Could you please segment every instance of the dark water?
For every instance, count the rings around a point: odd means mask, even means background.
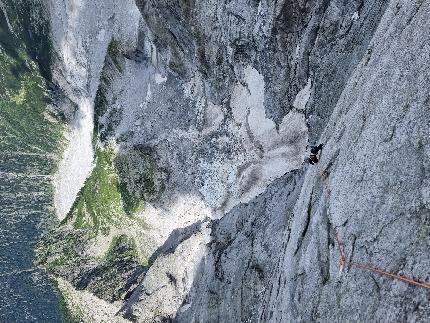
[[[45,274],[34,266],[35,246],[42,232],[53,221],[52,202],[52,193],[50,175],[55,171],[56,157],[58,150],[59,127],[48,123],[42,116],[46,111],[46,98],[41,89],[46,86],[42,75],[49,78],[49,73],[43,72],[40,63],[30,67],[26,61],[34,57],[34,50],[28,50],[40,46],[40,39],[22,24],[12,35],[9,30],[4,13],[0,10],[0,77],[1,81],[0,98],[0,323],[19,322],[61,322],[59,299],[56,290]],[[22,87],[23,80],[30,77],[34,80],[26,88],[26,94],[20,102],[14,99]],[[9,20],[18,17],[26,23],[30,22],[23,13],[10,12]],[[16,6],[20,2],[3,1],[7,6],[14,2]],[[38,42],[33,47],[31,41]]]

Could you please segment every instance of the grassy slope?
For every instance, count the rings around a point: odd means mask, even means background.
[[[42,204],[29,200],[26,206],[20,205],[18,200],[14,207],[18,207],[22,213],[29,211],[37,217],[38,212],[31,208],[33,204],[44,212],[40,219],[42,227],[50,223],[54,217],[52,206],[52,192],[50,176],[54,174],[63,148],[65,126],[51,111],[48,107],[51,99],[47,84],[50,79],[50,54],[51,50],[50,41],[45,29],[47,25],[45,21],[37,19],[40,6],[38,1],[4,0],[2,8],[7,11],[7,17],[1,9],[0,14],[0,162],[2,171],[19,175],[20,179],[28,177],[28,186],[22,191],[18,180],[12,181],[6,190],[18,194],[32,194],[38,197]],[[26,252],[26,246],[23,245],[20,256],[24,258],[29,257]],[[25,226],[16,227],[12,229],[20,230],[25,239]],[[35,238],[38,239],[38,233],[31,232]],[[39,175],[38,180],[32,178]],[[22,259],[24,264],[28,259]],[[10,217],[15,216],[11,212]]]
[[[73,224],[76,229],[87,229],[91,231],[93,236],[100,234],[108,235],[111,227],[121,227],[127,218],[132,219],[135,212],[143,210],[143,201],[134,198],[120,182],[120,179],[114,164],[115,158],[115,151],[111,148],[103,148],[99,146],[96,149],[96,165],[77,198],[69,217],[73,219]],[[143,222],[141,226],[145,227]]]
[[[0,89],[0,138],[1,136],[0,149],[3,152],[12,152],[16,153],[21,152],[37,154],[53,154],[57,155],[61,150],[61,144],[63,136],[64,125],[58,121],[52,113],[46,109],[49,98],[44,79],[40,74],[37,66],[26,54],[24,50],[18,49],[16,58],[9,56],[4,50],[0,50],[0,81],[2,85]]]
[[[103,113],[108,103],[103,95],[109,88],[109,78],[103,72],[102,83],[98,92],[95,104],[95,129],[93,142],[95,146],[95,166],[78,195],[72,208],[64,222],[56,229],[42,239],[38,249],[39,261],[53,276],[76,283],[80,280],[86,280],[91,284],[87,288],[100,298],[109,298],[110,294],[119,297],[122,286],[127,286],[128,282],[127,278],[117,270],[124,266],[139,271],[141,267],[147,265],[147,256],[142,245],[137,246],[134,237],[144,234],[148,226],[136,214],[143,210],[144,202],[129,192],[121,181],[119,173],[115,166],[116,156],[114,148],[102,143],[98,132],[97,117]],[[88,246],[107,240],[111,245],[102,258],[93,256],[87,253]],[[119,60],[118,47],[115,43],[109,47],[107,59],[118,69]],[[113,252],[117,247],[119,243],[127,245],[127,251],[123,253]],[[98,272],[98,280],[94,281],[92,276],[86,276],[90,267]],[[70,306],[74,306],[72,302],[67,302]]]

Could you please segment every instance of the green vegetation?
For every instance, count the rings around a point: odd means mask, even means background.
[[[15,153],[21,152],[38,154],[45,153],[58,154],[61,150],[60,142],[62,141],[64,127],[47,108],[50,98],[46,87],[46,83],[36,63],[30,58],[21,42],[11,32],[3,13],[0,12],[2,16],[0,20],[0,81],[2,85],[0,89],[0,138],[0,151],[5,152],[9,151]]]
[[[121,182],[119,187],[121,194],[122,199],[124,208],[124,210],[126,214],[131,215],[136,213],[141,212],[144,210],[144,204],[143,200],[137,197],[133,194],[129,192],[125,183]]]
[[[52,44],[49,36],[49,23],[43,1],[37,0],[27,1],[29,0],[2,0],[2,7],[7,13],[7,19],[5,19],[3,9],[0,13],[0,29],[0,43],[9,56],[17,59],[17,48],[25,49],[26,54],[34,61],[37,62],[40,73],[46,80],[51,80],[52,77],[50,68],[52,60]],[[13,34],[9,31],[9,27],[8,23],[13,27]]]
[[[98,117],[104,114],[108,106],[106,94],[110,84],[109,70],[106,66],[107,58],[95,104],[95,128],[93,141],[95,148],[95,166],[78,195],[72,208],[62,225],[43,237],[38,248],[38,261],[50,273],[60,277],[64,277],[69,280],[74,274],[79,275],[80,270],[88,266],[102,266],[106,272],[112,274],[111,281],[121,286],[121,277],[114,277],[115,269],[108,271],[108,263],[127,258],[137,261],[137,250],[134,240],[125,236],[116,237],[112,241],[106,256],[101,259],[87,256],[83,251],[90,241],[100,236],[108,236],[112,230],[117,229],[121,232],[129,228],[136,230],[148,228],[143,219],[135,216],[137,212],[143,211],[144,205],[143,198],[129,191],[123,182],[117,168],[117,157],[114,148],[101,144],[102,140],[97,122]],[[113,60],[118,60],[120,56],[119,43],[113,41],[109,47],[108,55]],[[119,243],[126,250],[124,254],[118,253]]]
[[[37,245],[36,254],[37,263],[41,265],[49,272],[60,276],[67,275],[71,277],[77,272],[79,272],[79,268],[95,261],[95,259],[87,256],[84,256],[82,251],[85,250],[85,247],[89,240],[88,234],[82,230],[69,230],[66,228],[61,227],[44,235]]]
[[[131,198],[125,200],[131,211],[136,207],[140,207],[137,203],[139,198],[148,201],[158,198],[164,189],[164,183],[167,176],[163,170],[158,167],[152,151],[147,147],[140,145],[135,146],[123,151],[116,157],[116,165],[125,191],[130,192],[132,198],[134,195],[134,200]],[[123,195],[127,198],[126,194]]]
[[[126,187],[121,182],[115,164],[116,154],[112,148],[103,148],[99,144],[96,149],[95,167],[83,187],[77,198],[75,203],[68,217],[68,221],[73,220],[73,225],[75,229],[84,229],[90,231],[93,238],[100,234],[108,235],[112,227],[120,227],[130,220],[137,221],[133,216],[136,212],[143,210],[143,200],[136,197],[128,191]]]
[[[143,274],[148,261],[139,236],[148,227],[142,218],[135,215],[143,210],[145,197],[136,190],[131,188],[124,179],[125,172],[119,172],[120,163],[115,149],[105,144],[104,133],[111,129],[101,129],[97,119],[108,111],[109,103],[109,91],[113,76],[122,70],[122,51],[120,42],[113,40],[109,46],[101,81],[95,101],[95,128],[93,142],[95,149],[94,168],[82,187],[68,216],[59,226],[43,236],[38,245],[36,251],[38,264],[42,266],[54,277],[71,283],[70,290],[65,287],[59,289],[63,297],[61,301],[64,322],[79,322],[82,310],[69,301],[75,297],[70,292],[73,288],[84,289],[109,302],[121,299]],[[41,77],[42,85],[37,87],[31,72],[37,68],[21,51],[16,53],[16,59],[11,61],[10,73],[2,73],[0,81],[18,85],[9,95],[11,104],[24,107],[22,111],[18,111],[9,105],[11,125],[17,129],[16,124],[21,125],[20,132],[28,137],[27,146],[32,149],[38,146],[34,143],[38,138],[45,139],[39,142],[49,146],[51,142],[45,138],[49,136],[57,140],[63,139],[60,135],[55,136],[51,131],[61,134],[64,129],[60,123],[56,122],[53,114],[41,109],[41,117],[33,115],[34,111],[26,112],[26,108],[29,103],[28,94],[33,95],[36,90],[45,109],[48,97]],[[141,174],[139,169],[139,176],[145,179],[144,183],[136,181],[137,186],[144,185],[143,191],[152,193],[155,184],[151,174]],[[110,241],[109,250],[103,255],[94,256],[88,253],[88,247],[95,243],[104,251]],[[49,151],[60,152],[59,144],[47,147]],[[17,84],[15,74],[22,76],[22,82]],[[44,128],[44,124],[39,125],[39,119],[44,122],[48,121],[49,127]],[[142,170],[149,173],[150,167],[145,166]]]
[[[61,318],[63,323],[78,323],[82,321],[81,319],[83,316],[82,312],[78,308],[74,311],[70,309],[66,298],[62,293],[58,293],[59,295],[59,303]],[[57,282],[57,290],[61,290],[60,289]],[[77,313],[74,312],[79,312]]]
[[[109,249],[106,253],[104,258],[100,260],[96,268],[84,279],[82,279],[83,287],[102,299],[111,302],[123,299],[124,295],[128,292],[135,282],[138,281],[145,271],[144,267],[139,264],[135,242],[132,238],[128,238],[125,234],[123,234],[114,238],[111,242]]]
[[[94,237],[100,233],[106,235],[109,233],[111,226],[117,227],[121,224],[119,220],[124,213],[121,195],[119,188],[120,182],[113,163],[115,155],[112,149],[105,149],[98,147],[96,148],[95,167],[83,187],[78,196],[69,216],[74,222],[73,224],[75,229],[90,229]]]
[[[44,152],[58,155],[62,149],[60,143],[63,139],[64,125],[58,121],[54,115],[46,108],[49,101],[49,95],[46,89],[45,81],[40,74],[36,64],[29,58],[23,50],[18,49],[16,58],[7,55],[5,51],[0,50],[0,81],[2,85],[0,92],[0,136],[2,139],[0,143],[0,149],[2,152],[9,151],[13,152],[40,153]]]
[[[40,40],[43,44],[50,41],[41,39],[49,39],[43,34],[45,26],[42,21],[39,30],[34,30],[35,25],[29,23],[30,16],[38,13],[39,7],[30,8],[28,4],[18,7],[22,1],[6,1],[4,5],[8,15],[7,19],[3,11],[0,11],[0,81],[2,85],[0,89],[0,151],[7,152],[33,154],[48,154],[59,155],[63,138],[64,125],[60,123],[53,113],[46,108],[50,100],[45,78],[50,77],[49,69],[50,55],[50,47],[47,43],[44,55],[39,45],[32,43],[28,33],[34,33],[33,42]],[[38,65],[32,60],[32,56],[39,57],[38,62],[45,61]],[[8,28],[13,25],[14,33]],[[39,67],[44,64],[44,71]],[[49,171],[54,171],[52,166]]]
[[[107,112],[109,103],[107,92],[111,84],[111,80],[115,71],[115,67],[120,72],[122,72],[122,60],[123,50],[120,42],[116,40],[112,40],[109,45],[107,54],[105,60],[103,70],[101,74],[100,84],[96,94],[94,110],[95,117],[94,122],[95,130],[94,143],[96,143],[99,137],[103,140],[105,139],[106,135],[112,132],[115,120],[110,120],[110,122],[107,126],[107,129],[103,129],[97,120]]]
[[[85,249],[89,242],[88,232],[81,230],[73,230],[67,229],[44,237],[41,242],[38,251],[38,259],[47,271],[57,277],[61,277],[77,285],[78,289],[85,289],[89,291],[100,298],[110,302],[121,299],[122,296],[145,271],[144,265],[139,263],[138,253],[136,244],[133,238],[129,238],[126,234],[122,234],[113,238],[107,251],[102,258],[89,257],[85,255]],[[66,306],[64,313],[70,316],[70,312]]]
[[[112,263],[116,261],[124,260],[129,259],[137,259],[137,250],[136,245],[134,239],[129,238],[125,235],[121,235],[113,238],[110,245],[105,257],[105,263]]]
[[[119,183],[119,179],[117,175],[113,164],[114,154],[113,150],[107,149],[97,148],[96,153],[96,165],[77,198],[77,202],[72,211],[74,221],[74,227],[78,229],[91,229],[96,235],[100,232],[107,235],[111,226],[119,226],[117,222],[119,217],[123,212],[121,195],[118,189]]]
[[[122,67],[120,61],[120,59],[123,53],[123,50],[120,42],[116,40],[112,40],[109,45],[108,50],[108,54],[110,58],[111,58],[114,64],[119,71],[122,72]]]
[[[41,8],[39,1],[11,0],[2,0],[7,16],[0,9],[0,126],[0,155],[6,155],[6,161],[10,162],[15,172],[25,171],[32,175],[36,174],[51,175],[55,172],[64,144],[64,132],[66,127],[49,107],[51,100],[46,81],[51,79],[50,67],[51,61],[51,46],[47,31],[49,26],[40,19]],[[87,278],[93,289],[97,290],[97,275],[103,277],[99,294],[108,299],[118,299],[133,281],[128,282],[127,277],[132,270],[138,276],[144,271],[138,260],[138,251],[142,252],[142,245],[138,250],[135,240],[119,233],[111,242],[109,250],[103,257],[99,258],[87,254],[88,247],[98,235],[107,235],[114,226],[122,231],[145,229],[146,225],[141,218],[135,217],[135,213],[143,209],[143,200],[128,191],[126,186],[122,184],[114,162],[116,158],[114,150],[110,148],[103,148],[99,142],[100,132],[96,129],[94,142],[96,147],[95,168],[82,189],[66,221],[68,225],[61,225],[45,234],[38,243],[36,250],[36,262],[45,268],[52,276],[65,279],[76,286],[83,279]],[[63,322],[79,322],[83,316],[83,310],[75,304],[74,296],[63,287],[58,295]],[[107,109],[106,91],[110,84],[108,73],[104,73],[102,82],[104,87],[99,90],[96,102],[96,115],[101,116]],[[110,65],[121,72],[121,47],[119,42],[113,41],[108,50]],[[47,194],[47,208],[52,194],[51,179],[47,177],[40,181],[40,192]],[[97,269],[94,278],[88,274],[89,269]],[[19,155],[16,160],[8,155]],[[128,236],[137,236],[134,232]],[[52,214],[51,209],[45,212]]]
[[[52,209],[52,183],[49,176],[54,174],[63,148],[65,126],[49,107],[51,99],[47,84],[51,79],[51,47],[48,21],[43,19],[42,8],[43,1],[35,0],[1,0],[0,22],[0,158],[4,172],[28,176],[24,187],[19,180],[12,180],[7,190],[17,196],[24,194],[29,197],[16,202],[14,208],[23,214],[8,214],[13,222],[24,216],[31,217],[29,225],[12,226],[15,229],[28,232],[21,234],[28,245],[19,256],[20,259],[27,259],[17,266],[16,270],[28,268],[27,260],[33,259],[32,247],[34,239],[38,239],[40,231],[52,224],[54,217]],[[54,291],[44,283],[44,287],[47,291],[47,303],[54,300]],[[54,259],[52,266],[62,263],[63,259]],[[35,301],[23,295],[23,303]],[[31,177],[35,175],[46,175],[36,179]],[[64,304],[60,296],[59,301],[61,309]],[[41,319],[42,315],[33,317]],[[65,322],[71,321],[64,317]],[[29,291],[29,296],[34,292]]]

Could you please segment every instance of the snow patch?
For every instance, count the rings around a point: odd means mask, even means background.
[[[207,127],[205,130],[208,132],[216,130],[221,124],[224,117],[222,110],[219,106],[214,104],[210,102],[208,102],[208,106],[207,106],[205,119]]]
[[[105,29],[101,29],[97,35],[97,39],[99,42],[103,42],[105,39],[106,31]]]
[[[297,110],[304,111],[306,107],[308,101],[310,97],[311,92],[311,88],[312,84],[311,79],[309,78],[306,85],[297,95],[293,104],[293,105]]]
[[[358,20],[359,18],[359,14],[356,10],[356,13],[355,11],[352,17],[353,20]]]
[[[65,150],[64,155],[54,180],[54,201],[58,216],[60,220],[64,219],[71,208],[75,200],[78,193],[82,187],[86,179],[91,172],[93,167],[93,149],[92,145],[93,129],[94,125],[93,120],[93,104],[90,99],[83,99],[79,106],[79,110],[72,127],[68,145]]]
[[[167,80],[167,76],[164,76],[158,73],[156,73],[154,78],[156,83],[157,84],[159,85],[166,82]]]
[[[206,174],[204,182],[199,190],[207,203],[217,210],[216,217],[221,216],[240,203],[246,203],[265,190],[272,181],[288,172],[301,166],[307,141],[308,131],[304,115],[297,111],[292,111],[286,115],[278,129],[273,121],[265,116],[264,97],[265,85],[263,76],[253,67],[249,66],[244,70],[244,82],[235,85],[231,99],[232,114],[235,122],[230,126],[230,130],[242,143],[244,149],[238,149],[235,158],[231,160],[225,160],[222,156],[211,163],[202,160],[197,167]],[[301,97],[296,101],[305,106],[310,95],[311,83],[309,79],[307,86],[301,92]],[[226,137],[226,142],[221,142],[222,138],[217,138],[216,145],[222,146],[228,143],[230,139]]]

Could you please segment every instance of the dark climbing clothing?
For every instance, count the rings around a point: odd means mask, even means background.
[[[309,162],[309,164],[313,165],[317,163],[318,163],[319,159],[318,160],[317,154],[322,150],[323,146],[323,144],[321,144],[317,146],[311,146],[310,152],[310,156],[307,161]]]
[[[312,165],[316,164],[319,161],[316,155],[312,154],[311,154],[309,158],[309,163]]]
[[[311,155],[317,155],[320,150],[322,150],[323,146],[323,144],[321,144],[317,146],[311,146],[311,151],[310,149]]]

